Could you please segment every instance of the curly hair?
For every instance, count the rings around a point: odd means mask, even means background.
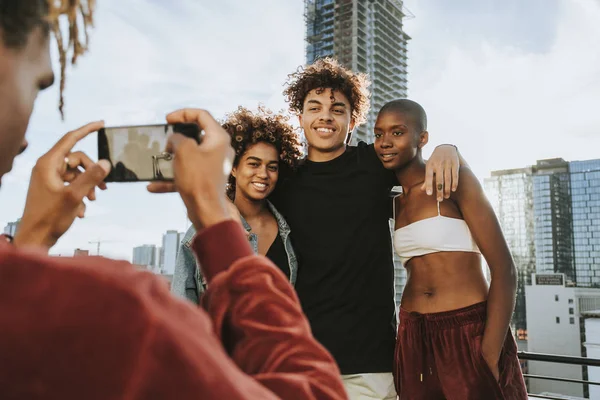
[[[3,43],[7,48],[20,49],[26,46],[30,33],[39,26],[46,35],[51,31],[54,35],[58,46],[61,76],[60,80],[59,109],[62,118],[64,119],[64,102],[65,72],[67,64],[67,54],[70,53],[70,63],[75,65],[78,57],[86,52],[88,48],[89,38],[88,29],[93,26],[93,15],[95,7],[95,0],[0,0],[0,29]],[[66,16],[68,24],[68,38],[65,44],[60,25],[60,16]],[[82,43],[79,30],[83,30],[84,38]]]
[[[246,108],[240,106],[235,112],[228,114],[222,126],[231,135],[231,144],[235,152],[234,166],[237,166],[240,160],[249,147],[257,143],[266,143],[274,145],[279,154],[280,166],[291,170],[295,169],[302,156],[300,140],[295,129],[288,123],[289,117],[282,114],[276,114],[260,105],[257,112],[253,112]],[[227,190],[227,195],[233,200],[235,192],[235,178],[230,174]]]
[[[343,93],[349,100],[352,112],[352,117],[357,127],[365,122],[370,105],[370,93],[368,89],[370,82],[367,74],[353,72],[339,64],[337,60],[330,58],[323,58],[306,67],[301,67],[294,73],[288,75],[287,86],[283,93],[291,111],[296,114],[302,114],[304,101],[310,91],[316,89],[319,94],[327,88]]]

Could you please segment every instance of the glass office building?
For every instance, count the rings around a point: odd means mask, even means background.
[[[569,171],[569,163],[561,159],[551,159],[537,162],[533,178],[534,198],[536,265],[537,272],[541,274],[548,273],[564,273],[568,282],[575,282],[575,267],[573,251],[573,229],[571,203],[571,181]]]
[[[484,180],[484,186],[488,197],[496,213],[515,262],[518,275],[517,298],[512,324],[518,337],[526,338],[526,317],[525,286],[531,284],[531,276],[536,270],[536,253],[534,227],[533,167],[527,168],[497,171],[492,172],[492,176]]]
[[[600,159],[570,162],[571,195],[574,253],[577,286],[600,287]]]

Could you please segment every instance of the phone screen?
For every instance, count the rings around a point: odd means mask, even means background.
[[[166,146],[167,137],[174,132],[181,133],[199,142],[200,138],[198,126],[194,124],[176,124],[174,125],[146,125],[102,128],[98,133],[98,158],[108,160],[112,166],[110,174],[105,178],[105,182],[131,182],[165,180],[173,180],[172,155],[164,151]]]

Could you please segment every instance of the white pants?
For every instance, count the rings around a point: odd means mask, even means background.
[[[362,374],[342,375],[342,379],[350,400],[397,400],[397,395],[395,389],[393,377],[392,373],[371,373],[367,374]]]

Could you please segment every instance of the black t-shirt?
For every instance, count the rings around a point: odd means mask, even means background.
[[[289,280],[290,276],[290,270],[288,257],[285,248],[284,243],[282,239],[280,234],[277,234],[276,238],[269,248],[265,256],[271,260],[286,276]]]
[[[305,161],[295,173],[281,180],[270,199],[286,219],[291,229],[291,237],[299,262],[296,290],[315,337],[333,354],[343,374],[392,372],[395,338],[394,276],[391,236],[389,226],[392,202],[389,196],[390,190],[397,182],[393,173],[384,169],[371,144],[359,143],[357,147],[349,146],[344,154],[333,160],[321,163]]]

